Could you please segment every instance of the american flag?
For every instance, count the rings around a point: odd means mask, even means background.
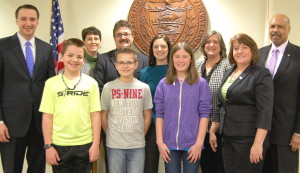
[[[60,11],[58,0],[52,0],[52,10],[50,36],[50,45],[51,43],[54,59],[55,68],[57,73],[60,73],[64,67],[63,63],[59,61],[59,53],[61,52],[63,43],[64,43],[64,29]]]

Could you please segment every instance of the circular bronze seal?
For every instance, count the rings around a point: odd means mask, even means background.
[[[134,0],[129,12],[128,19],[132,26],[133,27],[134,41],[138,48],[144,53],[148,55],[150,43],[153,37],[158,34],[164,34],[168,36],[171,41],[173,45],[180,42],[185,42],[190,44],[194,50],[198,48],[204,35],[206,34],[208,25],[208,17],[207,12],[202,0]]]

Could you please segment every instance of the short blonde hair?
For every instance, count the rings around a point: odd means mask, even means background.
[[[120,54],[124,53],[125,54],[132,54],[133,55],[133,59],[135,63],[136,62],[138,61],[137,56],[135,51],[130,48],[124,47],[126,48],[117,49],[116,53],[115,54],[115,62],[117,62],[117,59],[119,55]]]
[[[66,40],[63,45],[62,48],[61,55],[64,55],[66,51],[69,46],[73,45],[77,47],[82,48],[84,51],[84,55],[85,53],[85,47],[84,42],[79,39],[75,38],[71,38],[67,40]]]

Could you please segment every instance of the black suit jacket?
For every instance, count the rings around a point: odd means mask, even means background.
[[[100,91],[101,94],[103,87],[106,83],[107,83],[116,79],[119,77],[119,74],[116,69],[114,64],[115,60],[115,55],[116,49],[115,49],[100,55],[96,64],[94,77],[98,83]],[[140,53],[136,52],[139,64],[137,68],[134,73],[134,77],[138,79],[139,79],[139,75],[141,70],[146,67],[148,66],[149,62],[148,57]]]
[[[227,79],[231,74],[235,70],[236,66],[230,69],[225,73],[221,83],[220,88],[218,92],[218,97],[220,102],[218,106],[218,110],[213,120],[221,123],[220,132],[228,136],[255,136],[257,128],[261,128],[270,130],[271,126],[272,113],[273,105],[273,89],[272,78],[269,72],[266,68],[259,67],[256,65],[249,65],[244,71],[232,84],[227,91],[226,98],[222,98],[221,89]]]
[[[33,116],[34,118],[35,124],[38,130],[38,133],[42,135],[41,124],[42,114],[38,111],[39,109],[41,99],[45,81],[50,77],[55,75],[53,58],[52,55],[51,46],[47,43],[37,38],[35,39],[36,45],[36,57],[33,75],[33,78],[31,79],[27,66],[24,54],[23,54],[17,34],[1,39],[0,42],[0,120],[3,120],[9,131],[11,137],[21,137],[25,136],[29,129],[29,127]]]
[[[290,43],[288,43],[284,53],[283,57],[275,75],[273,80],[274,88],[274,107],[273,114],[272,127],[270,135],[270,142],[273,144],[284,145],[288,145],[294,132],[300,133],[300,47],[297,46]],[[268,56],[271,46],[271,45],[259,49],[261,59],[259,63],[260,66],[265,66],[265,62]]]

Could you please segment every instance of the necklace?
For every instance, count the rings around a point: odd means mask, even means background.
[[[239,77],[240,76],[242,72],[237,72],[235,69],[230,76],[231,78],[235,79]]]
[[[62,78],[63,82],[66,87],[66,90],[75,90],[77,86],[80,82],[82,78],[82,74],[80,72],[80,77],[79,81],[75,84],[73,88],[68,87],[68,86],[65,81],[63,76],[64,72],[62,74]]]

